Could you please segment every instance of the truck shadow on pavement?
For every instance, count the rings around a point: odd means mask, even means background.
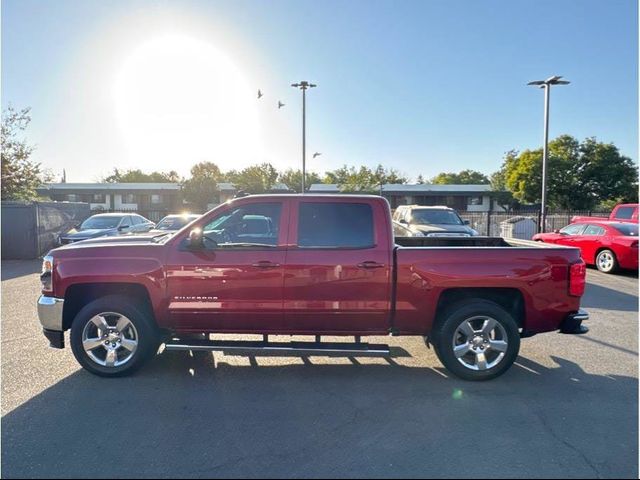
[[[639,307],[638,296],[634,295],[593,283],[587,283],[585,294],[581,300],[581,307],[586,309],[593,308],[631,312],[637,312]]]
[[[135,376],[119,379],[102,379],[79,370],[2,417],[2,467],[4,478],[27,477],[251,477],[461,477],[472,465],[474,477],[636,477],[638,452],[637,378],[587,374],[576,364],[560,357],[551,357],[557,366],[551,369],[520,356],[511,370],[495,381],[480,383],[464,382],[447,374],[443,369],[394,365],[326,364],[257,364],[255,359],[247,366],[229,365],[214,355],[192,357],[186,352],[165,352]]]
[[[10,280],[16,278],[41,272],[42,260],[36,260],[26,261],[22,260],[2,260],[0,268],[0,273],[1,281]]]

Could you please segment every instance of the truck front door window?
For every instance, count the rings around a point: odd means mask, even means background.
[[[211,248],[255,247],[276,247],[278,240],[279,226],[282,207],[281,203],[248,204],[226,212],[214,218],[204,227],[203,232],[205,239],[205,247]]]

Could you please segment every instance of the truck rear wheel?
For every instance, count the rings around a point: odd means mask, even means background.
[[[83,368],[96,375],[107,377],[117,377],[131,374],[157,353],[159,345],[159,337],[157,329],[146,308],[138,306],[135,301],[125,296],[111,295],[94,300],[82,308],[75,317],[71,330],[71,345],[74,356]]]
[[[487,300],[473,299],[457,303],[446,310],[442,321],[433,336],[436,354],[445,367],[451,372],[462,379],[474,381],[489,380],[499,376],[509,369],[517,357],[520,346],[520,337],[518,327],[512,316],[498,304]]]

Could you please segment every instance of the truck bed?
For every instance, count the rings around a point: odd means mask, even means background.
[[[411,237],[407,238],[395,238],[394,258],[396,267],[395,327],[401,332],[429,331],[436,314],[439,299],[446,290],[459,289],[461,298],[467,298],[491,288],[499,294],[512,295],[522,310],[523,328],[537,333],[556,330],[567,314],[578,311],[580,298],[567,295],[569,269],[570,264],[580,261],[580,250],[573,248],[524,240],[492,237]]]
[[[506,247],[510,246],[502,237],[487,237],[483,236],[465,237],[456,237],[452,236],[450,237],[395,237],[395,245],[403,247],[462,247],[466,246],[481,247]]]
[[[557,245],[552,245],[541,242],[536,242],[528,240],[514,239],[511,238],[507,239],[500,237],[476,236],[472,237],[395,237],[395,245],[399,247],[495,247],[504,247],[539,248],[560,247]]]

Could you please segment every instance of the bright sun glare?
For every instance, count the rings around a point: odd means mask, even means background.
[[[194,162],[206,160],[215,161],[222,169],[233,168],[260,161],[261,144],[255,96],[242,74],[226,56],[209,44],[186,36],[168,35],[151,40],[135,49],[126,60],[116,80],[115,96],[117,117],[128,147],[132,162],[144,169],[177,170],[184,174]]]

